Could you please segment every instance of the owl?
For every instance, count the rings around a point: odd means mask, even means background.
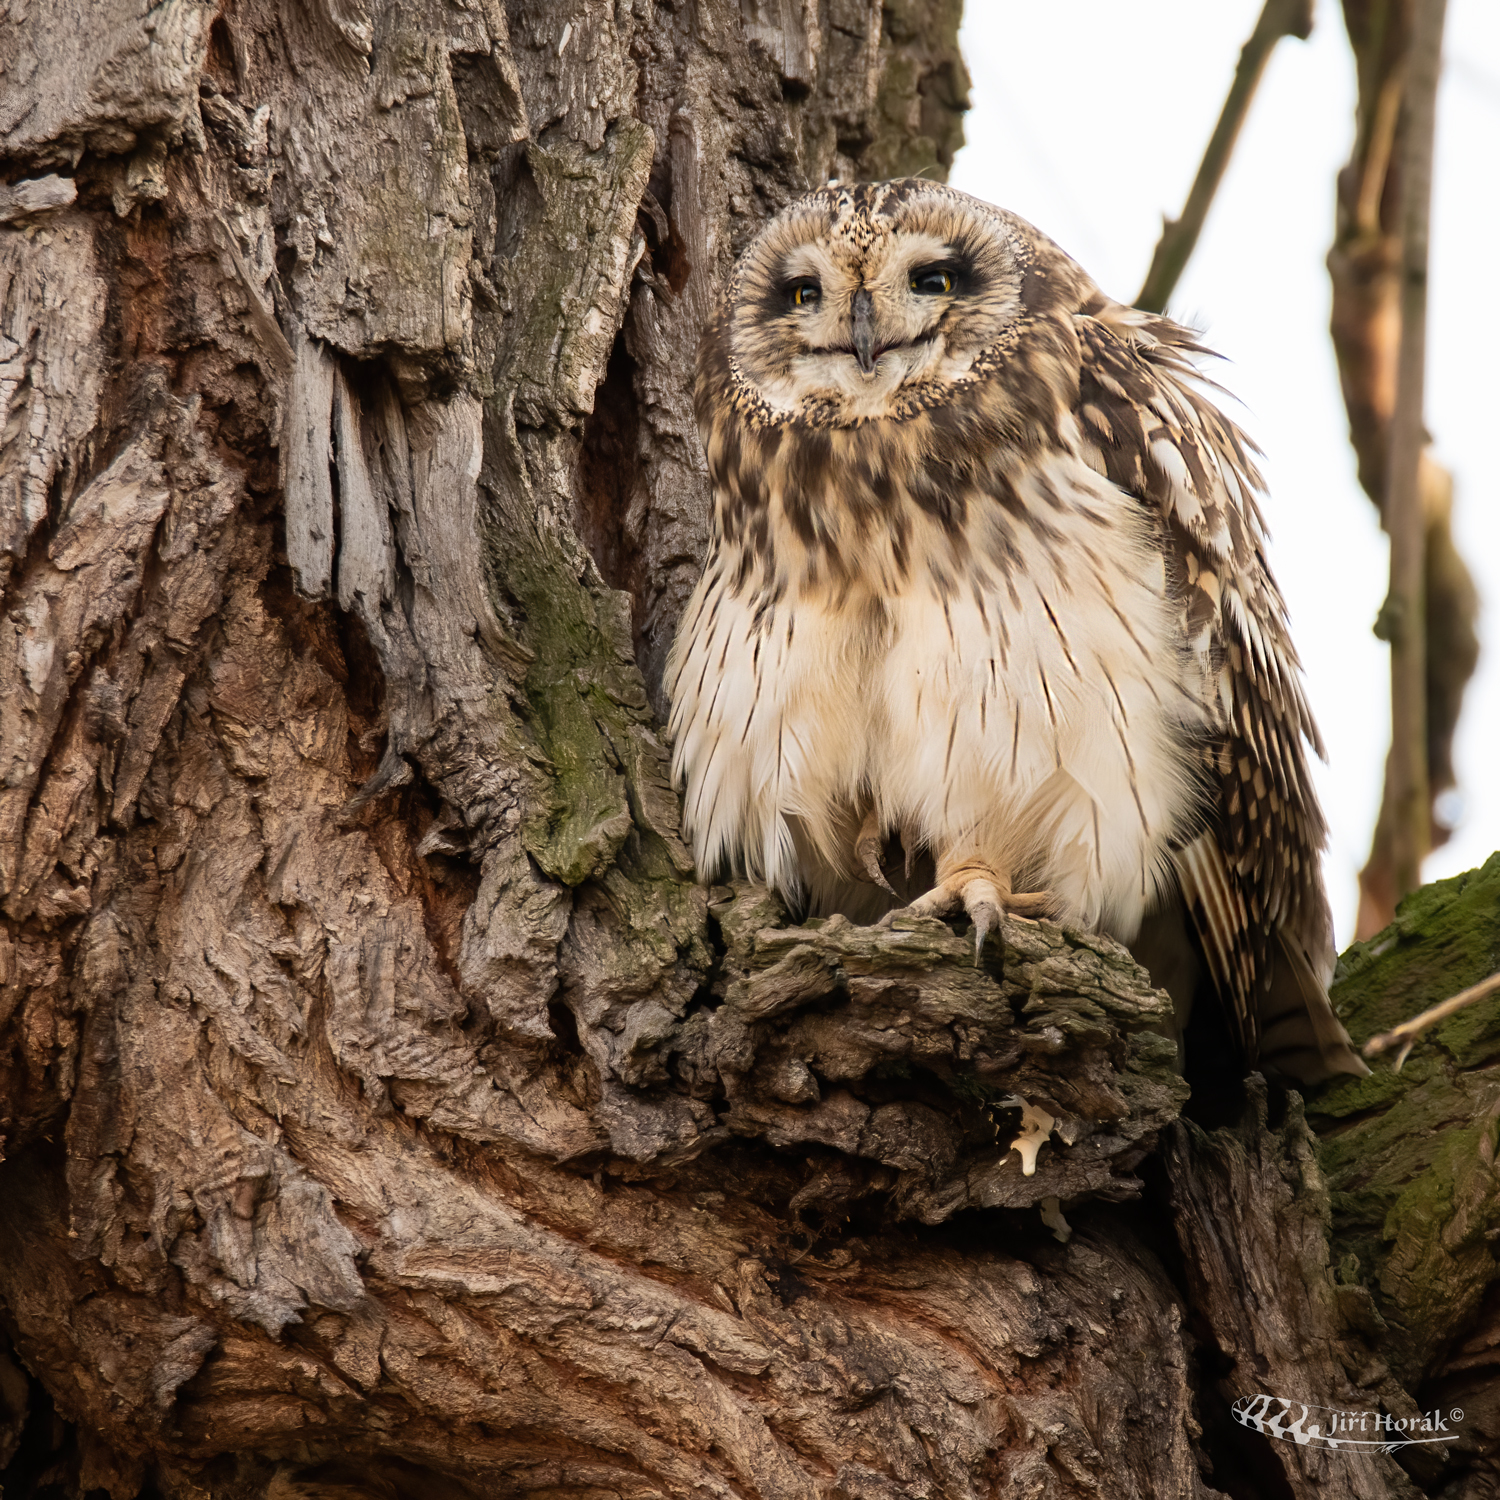
[[[938,183],[912,179],[819,189],[787,208],[745,249],[700,348],[694,399],[714,494],[706,568],[681,620],[666,672],[674,771],[700,872],[737,872],[769,884],[808,914],[968,916],[979,952],[1002,912],[1105,932],[1131,947],[1184,1016],[1195,994],[1212,989],[1225,1005],[1244,1060],[1305,1082],[1365,1071],[1327,997],[1334,947],[1319,862],[1326,830],[1308,774],[1306,746],[1322,751],[1266,552],[1253,445],[1219,409],[1195,362],[1208,353],[1183,326],[1111,301],[1059,247],[1020,218]]]

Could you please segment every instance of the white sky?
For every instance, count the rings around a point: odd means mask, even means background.
[[[1341,948],[1352,937],[1359,869],[1368,853],[1389,729],[1388,653],[1370,630],[1387,585],[1388,550],[1371,505],[1358,487],[1327,326],[1331,294],[1324,260],[1333,235],[1334,174],[1349,156],[1354,120],[1354,65],[1336,0],[1319,0],[1312,39],[1282,41],[1273,55],[1235,154],[1170,312],[1207,330],[1207,343],[1229,359],[1216,374],[1245,404],[1238,418],[1265,451],[1272,564],[1286,596],[1314,707],[1331,754],[1316,780],[1332,826],[1327,875]],[[949,179],[956,186],[1021,214],[1062,244],[1112,296],[1132,301],[1148,266],[1163,215],[1179,212],[1262,0],[1071,0],[1045,5],[1015,0],[968,0],[961,43],[974,83],[964,148]],[[1480,864],[1500,843],[1500,511],[1491,448],[1497,338],[1496,246],[1500,244],[1500,7],[1494,0],[1449,0],[1435,179],[1427,417],[1440,457],[1456,475],[1456,535],[1486,603],[1479,670],[1468,691],[1457,745],[1462,811],[1454,837],[1425,867],[1430,880]]]

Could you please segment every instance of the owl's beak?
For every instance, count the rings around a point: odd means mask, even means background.
[[[874,345],[874,311],[872,294],[862,286],[853,296],[852,309],[852,342],[860,368],[867,376],[874,373],[877,352]]]

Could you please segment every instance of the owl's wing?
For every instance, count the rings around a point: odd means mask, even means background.
[[[1077,418],[1086,455],[1106,477],[1147,505],[1159,523],[1170,593],[1179,606],[1182,635],[1199,668],[1210,726],[1200,746],[1207,804],[1204,831],[1174,854],[1181,891],[1218,991],[1227,1004],[1249,1065],[1265,1062],[1309,1083],[1336,1072],[1366,1073],[1326,996],[1333,963],[1332,923],[1319,867],[1327,830],[1309,777],[1305,746],[1324,752],[1306,700],[1280,594],[1266,561],[1263,521],[1255,497],[1264,488],[1247,439],[1204,393],[1209,387],[1191,360],[1203,351],[1180,325],[1101,301],[1076,319],[1081,357]]]

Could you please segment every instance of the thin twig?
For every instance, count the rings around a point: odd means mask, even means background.
[[[1402,1023],[1391,1030],[1368,1040],[1361,1049],[1366,1057],[1373,1057],[1399,1044],[1402,1048],[1394,1063],[1395,1070],[1399,1071],[1417,1039],[1424,1031],[1459,1011],[1500,990],[1500,971],[1479,983]]]
[[[1251,36],[1242,48],[1232,84],[1180,218],[1166,221],[1135,306],[1147,311],[1162,313],[1194,249],[1271,52],[1282,37],[1290,35],[1306,40],[1313,25],[1313,0],[1267,0]]]
[[[1446,0],[1416,0],[1402,107],[1402,226],[1401,337],[1384,518],[1390,541],[1390,587],[1380,618],[1391,647],[1392,742],[1387,771],[1394,901],[1418,887],[1430,836],[1426,714],[1427,676],[1425,617],[1426,524],[1418,475],[1426,436],[1423,422],[1427,312],[1428,242],[1436,104]]]

